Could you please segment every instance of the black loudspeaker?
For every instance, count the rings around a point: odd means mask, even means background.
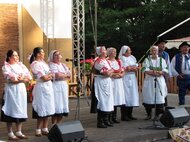
[[[61,124],[57,124],[52,127],[49,132],[48,137],[49,141],[52,142],[70,142],[74,140],[78,140],[82,139],[81,140],[85,138],[85,133],[84,129],[81,124],[80,121],[71,121],[69,122],[65,122]]]
[[[181,127],[188,122],[190,118],[189,114],[186,110],[185,108],[173,108],[169,109],[166,109],[164,113],[160,118],[160,121],[164,126],[169,128],[174,127]]]

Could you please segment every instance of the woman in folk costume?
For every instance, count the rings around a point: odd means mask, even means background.
[[[138,107],[139,105],[139,97],[137,81],[136,74],[136,73],[139,68],[136,59],[131,53],[132,52],[129,46],[124,45],[121,49],[119,54],[119,58],[120,58],[122,62],[122,66],[123,66],[125,70],[125,74],[123,78],[124,88],[125,98],[126,102],[125,106],[121,107],[121,120],[125,121],[136,120],[136,118],[132,116],[133,107]]]
[[[1,121],[5,122],[7,123],[8,137],[9,140],[15,140],[24,139],[28,138],[22,133],[22,122],[26,121],[28,117],[27,112],[27,93],[25,83],[26,82],[30,81],[32,78],[29,71],[23,63],[19,62],[19,57],[17,52],[13,50],[8,50],[6,60],[3,67],[2,68],[3,74],[7,82],[4,89],[4,93],[2,107],[1,117]],[[13,132],[12,123],[16,123],[16,127],[17,131],[15,136]]]
[[[53,81],[53,85],[55,102],[55,113],[52,117],[52,122],[53,124],[60,123],[62,119],[63,116],[68,116],[69,111],[69,107],[68,90],[68,85],[67,80],[70,79],[71,75],[71,73],[69,69],[66,65],[67,64],[61,63],[62,56],[58,50],[52,50],[49,55],[49,64],[50,70],[55,76]]]
[[[95,95],[98,101],[97,106],[98,111],[97,118],[97,127],[100,128],[107,128],[107,126],[114,126],[110,123],[109,118],[109,114],[114,110],[113,105],[114,105],[113,100],[113,95],[112,82],[111,78],[113,71],[107,59],[106,60],[107,54],[107,52],[105,47],[103,46],[99,47],[96,47],[96,52],[99,57],[97,58],[96,59],[94,63],[95,74],[94,83],[95,91]]]
[[[152,109],[155,105],[156,102],[156,116],[159,116],[160,113],[163,113],[163,109],[165,101],[165,97],[167,96],[167,88],[166,83],[164,78],[164,74],[169,72],[168,71],[166,61],[161,57],[158,56],[158,47],[156,46],[152,46],[150,49],[151,54],[150,57],[146,58],[143,63],[142,73],[143,72],[144,72],[146,76],[145,77],[142,91],[143,99],[143,104],[146,110],[147,114],[147,118],[144,119],[148,120],[151,119],[152,113]],[[156,96],[156,101],[155,99]]]
[[[37,47],[33,49],[33,53],[30,59],[31,69],[34,77],[36,81],[36,83],[33,90],[33,100],[32,104],[33,108],[33,118],[36,119],[37,119],[37,126],[35,135],[39,137],[39,136],[46,135],[49,133],[48,128],[48,117],[53,115],[55,112],[54,94],[53,90],[52,81],[54,75],[51,73],[48,65],[44,60],[44,55],[45,55],[44,51],[41,47]]]
[[[125,104],[125,97],[124,93],[123,80],[122,78],[124,74],[124,69],[122,68],[121,61],[119,58],[117,61],[116,56],[117,53],[115,48],[111,47],[112,48],[108,48],[107,51],[108,56],[108,60],[110,63],[111,67],[113,70],[112,78],[113,84],[113,89],[114,105],[114,110],[112,114],[112,121],[115,123],[119,123],[119,121],[117,119],[117,107],[119,107]]]

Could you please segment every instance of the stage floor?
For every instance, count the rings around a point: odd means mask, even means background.
[[[70,122],[74,121],[78,119],[78,117],[85,131],[85,134],[87,138],[90,142],[149,142],[153,141],[162,142],[168,142],[172,140],[168,138],[168,130],[164,129],[160,130],[159,128],[149,128],[150,125],[150,127],[154,126],[153,121],[149,120],[143,120],[146,116],[146,114],[143,106],[141,104],[140,107],[134,108],[134,112],[133,113],[134,117],[138,118],[138,120],[128,121],[122,121],[121,120],[119,124],[114,124],[114,127],[110,127],[105,129],[99,128],[96,127],[96,118],[97,120],[96,114],[91,114],[90,111],[90,99],[85,97],[80,99],[80,115],[77,114],[78,100],[75,98],[70,98],[70,113],[68,117],[64,118],[64,121]],[[39,137],[35,137],[36,120],[32,119],[31,116],[32,110],[31,103],[28,103],[28,109],[29,119],[23,125],[23,133],[27,135],[30,138],[26,140],[22,140],[21,142],[49,142],[48,138],[45,136]],[[0,123],[0,142],[3,141],[7,141],[7,132],[5,123],[1,122]],[[168,105],[171,106],[177,106],[178,104],[178,96],[175,94],[169,94],[168,97]],[[186,96],[186,104],[190,104],[190,96]],[[120,111],[118,107],[118,120],[120,120]],[[140,102],[142,102],[142,98],[140,96]],[[49,125],[49,129],[51,129],[52,125]],[[189,122],[186,126],[190,126]],[[161,124],[159,123],[155,123],[159,125]]]

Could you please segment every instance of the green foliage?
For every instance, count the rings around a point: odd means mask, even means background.
[[[85,63],[85,71],[87,72],[91,72],[92,68],[90,63]]]
[[[104,45],[107,47],[111,46],[117,48],[117,51],[119,51],[122,45],[129,45],[132,49],[134,55],[139,59],[154,42],[159,34],[160,34],[184,20],[189,18],[190,8],[190,1],[188,0],[134,0],[97,0],[98,6],[98,19],[97,23],[98,35],[98,45]],[[94,50],[94,44],[92,28],[89,10],[89,0],[86,3],[86,26],[85,24],[86,32],[86,56],[90,55]],[[190,21],[183,25],[164,35],[163,38],[167,39],[178,38],[190,35],[190,30],[188,30],[190,25]],[[92,15],[94,19],[94,1],[91,1],[92,7]]]

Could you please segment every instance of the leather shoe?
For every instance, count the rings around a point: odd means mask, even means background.
[[[151,119],[151,115],[149,115],[143,120],[150,120]]]
[[[115,123],[121,123],[116,119],[111,120]]]
[[[42,131],[42,135],[48,135],[49,132],[47,131]]]
[[[23,134],[19,135],[16,135],[16,137],[18,137],[20,139],[28,139],[28,137]]]
[[[122,117],[121,120],[124,121],[130,121],[132,120],[128,117]]]
[[[138,119],[132,116],[128,117],[132,120],[136,120]]]
[[[37,137],[41,137],[43,135],[40,133],[36,133],[35,136]]]
[[[107,126],[105,124],[101,123],[99,124],[97,124],[97,128],[107,128]]]
[[[159,117],[157,116],[156,116],[151,120],[154,121],[159,121]]]
[[[10,136],[9,135],[8,140],[14,141],[18,141],[20,139],[18,137],[14,135],[15,136]]]
[[[105,125],[109,127],[114,127],[112,126],[114,125],[109,122],[104,122]]]

